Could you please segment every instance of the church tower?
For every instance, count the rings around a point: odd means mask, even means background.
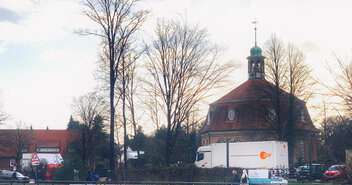
[[[250,55],[251,56],[247,57],[248,61],[248,76],[249,80],[254,79],[263,79],[265,78],[264,69],[264,61],[265,57],[262,54],[262,50],[261,48],[257,46],[256,33],[257,28],[255,26],[255,45],[250,51]]]

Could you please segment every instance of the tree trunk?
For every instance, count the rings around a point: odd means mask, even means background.
[[[168,122],[166,138],[166,142],[165,151],[166,158],[165,161],[166,159],[165,163],[166,161],[166,166],[169,166],[170,162],[171,148],[171,133],[172,135],[171,130],[171,111],[168,105],[168,113],[167,111],[168,120],[167,120]],[[168,101],[170,102],[170,97]]]
[[[134,130],[134,135],[135,137],[138,133],[137,132],[137,126],[135,121],[134,108],[133,99],[131,95],[131,103],[132,101],[131,108],[131,113]],[[140,158],[140,148],[139,139],[136,139],[135,141],[137,146],[136,146],[138,161]]]
[[[295,98],[291,93],[289,99],[288,116],[287,125],[285,131],[286,129],[285,137],[288,143],[289,162],[289,165],[291,166],[293,165],[294,147],[295,149],[296,139],[296,125],[295,112],[296,102]]]
[[[85,168],[86,166],[86,158],[87,154],[86,147],[86,128],[83,128],[82,133],[82,162],[84,166]]]
[[[127,142],[128,138],[127,137],[126,120],[126,88],[125,71],[125,63],[123,62],[123,67],[122,71],[123,71],[122,79],[123,77],[122,82],[123,87],[122,90],[122,100],[123,106],[122,104],[123,121],[124,139],[124,173],[127,169],[127,161],[128,163],[127,154]]]
[[[115,79],[115,75],[114,64],[115,63],[114,58],[114,42],[109,42],[110,62],[110,141],[109,146],[110,144],[109,159],[109,164],[111,176],[112,180],[116,180],[115,167],[115,161],[114,134],[114,118],[115,114],[114,99]]]
[[[282,141],[283,139],[283,131],[281,117],[281,107],[280,102],[281,104],[280,100],[281,96],[279,85],[277,82],[275,86],[275,92],[276,90],[275,94],[276,98],[275,96],[275,107],[277,116],[276,117],[277,134],[277,137],[279,141]]]

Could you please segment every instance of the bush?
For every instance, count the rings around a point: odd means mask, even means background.
[[[173,181],[194,182],[232,182],[234,179],[232,172],[233,168],[219,168],[205,169],[196,167],[194,164],[173,164],[166,168],[161,168],[139,169],[133,169],[125,171],[118,171],[118,180],[133,181]],[[234,169],[238,172],[242,172],[242,169]],[[127,174],[124,176],[124,172]],[[239,177],[241,174],[238,174]]]
[[[87,173],[80,159],[76,156],[73,156],[69,159],[64,161],[64,162],[63,166],[58,169],[53,175],[53,180],[68,180],[72,181],[77,180],[85,180],[85,178]]]

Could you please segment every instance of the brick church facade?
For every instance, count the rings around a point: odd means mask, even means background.
[[[279,88],[279,101],[280,109],[275,109],[275,102],[273,97],[276,95],[275,86],[265,79],[264,68],[264,56],[262,56],[262,50],[256,44],[250,51],[250,55],[248,58],[248,80],[233,90],[210,105],[207,117],[200,130],[202,145],[208,145],[213,143],[224,142],[228,141],[233,142],[262,141],[269,141],[278,140],[280,134],[284,135],[287,127],[287,117],[289,102],[289,94]],[[316,161],[317,157],[316,149],[317,143],[317,139],[316,135],[317,131],[313,124],[304,101],[298,99],[296,104],[295,119],[295,145],[292,160],[293,164],[301,164],[309,162],[309,160]],[[280,110],[280,115],[281,124],[280,128],[277,123],[278,115],[275,110]]]

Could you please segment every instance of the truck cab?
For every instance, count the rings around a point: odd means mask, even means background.
[[[203,168],[210,168],[212,167],[211,162],[212,161],[211,159],[212,155],[211,150],[211,146],[203,146],[198,148],[197,152],[195,165],[198,167]]]

